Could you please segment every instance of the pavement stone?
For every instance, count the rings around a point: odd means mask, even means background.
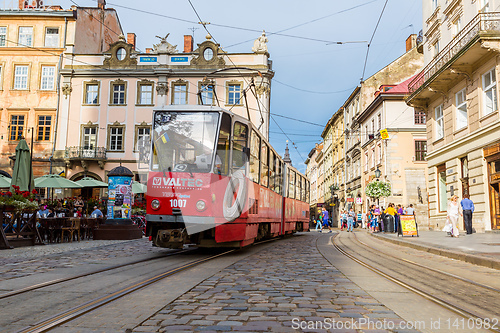
[[[304,235],[283,240],[240,261],[215,274],[169,304],[146,321],[148,324],[157,323],[156,332],[167,332],[190,328],[196,332],[293,332],[300,321],[323,322],[327,319],[346,322],[351,320],[356,321],[362,318],[369,318],[373,321],[379,319],[402,321],[395,313],[374,299],[345,276],[318,253],[315,240],[322,235],[308,233]],[[132,329],[133,332],[144,332],[144,324]],[[321,332],[321,329],[310,329],[306,328],[299,331]]]

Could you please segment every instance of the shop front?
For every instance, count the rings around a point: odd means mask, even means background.
[[[500,230],[500,143],[484,148],[484,156],[486,160],[488,169],[489,193],[490,206],[491,218],[491,230]]]

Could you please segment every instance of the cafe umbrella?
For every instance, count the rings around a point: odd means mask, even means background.
[[[107,188],[108,186],[108,184],[104,182],[96,180],[96,179],[89,177],[85,177],[75,182],[76,183],[84,187],[95,188],[100,188],[98,187]]]
[[[30,150],[27,143],[25,139],[21,139],[16,147],[16,154],[11,183],[11,192],[14,192],[13,186],[19,186],[19,191],[30,191],[35,188]]]
[[[48,174],[50,175],[45,175],[35,179],[35,187],[42,188],[82,188],[83,186],[79,184],[56,174]]]
[[[0,188],[9,188],[11,185],[11,179],[5,176],[0,174]]]
[[[132,193],[136,194],[140,194],[148,192],[147,191],[147,186],[141,183],[134,181],[132,183]]]

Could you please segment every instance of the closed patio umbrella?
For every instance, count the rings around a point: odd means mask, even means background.
[[[101,187],[103,188],[107,188],[108,186],[108,184],[104,182],[102,182],[90,177],[85,177],[81,179],[75,182],[75,183],[79,184],[84,187],[97,188]]]
[[[147,186],[138,182],[134,181],[132,183],[132,193],[136,194],[140,194],[148,192],[147,191]]]
[[[19,191],[30,191],[35,188],[34,183],[33,171],[31,161],[30,150],[25,140],[22,138],[16,148],[16,156],[11,183],[11,192],[15,192],[14,191],[12,186],[19,186]]]
[[[0,188],[9,188],[11,184],[11,179],[0,174]]]
[[[55,174],[48,174],[50,175],[45,175],[35,179],[35,187],[42,188],[82,188],[83,186],[77,183],[65,178]]]

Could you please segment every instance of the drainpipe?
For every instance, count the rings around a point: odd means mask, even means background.
[[[56,147],[57,137],[58,124],[59,120],[60,100],[60,95],[61,95],[60,91],[61,75],[60,73],[62,65],[62,60],[66,47],[67,30],[68,24],[67,18],[65,18],[64,44],[64,49],[63,53],[60,54],[59,58],[58,69],[57,74],[58,72],[58,77],[56,86],[57,90],[57,102],[56,111],[55,128],[54,133],[52,153],[50,157],[50,166],[49,173],[52,174],[52,167],[53,159]]]

